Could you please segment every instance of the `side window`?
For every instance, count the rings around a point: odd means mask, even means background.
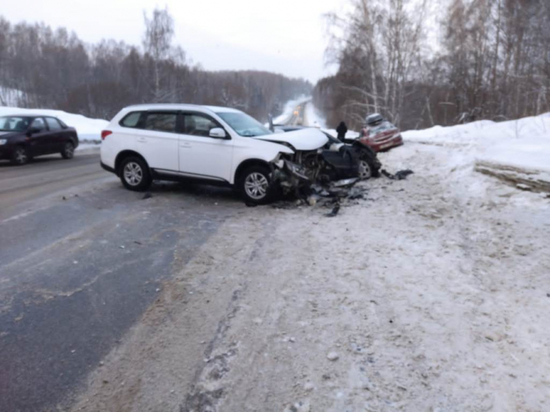
[[[39,131],[43,131],[46,129],[44,121],[42,118],[36,118],[31,125],[32,128],[35,128],[39,130]]]
[[[197,114],[184,114],[184,129],[183,134],[196,136],[200,136],[209,137],[210,129],[221,127],[220,125],[213,120],[203,115]]]
[[[175,133],[176,129],[177,113],[148,113],[145,124],[145,130],[153,130],[157,131]]]
[[[134,128],[138,126],[140,119],[141,116],[143,112],[132,112],[127,115],[121,120],[120,125],[124,127],[129,127]]]
[[[53,131],[61,130],[62,128],[61,124],[54,118],[46,118],[46,121],[50,130]]]

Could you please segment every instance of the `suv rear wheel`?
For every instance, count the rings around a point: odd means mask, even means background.
[[[260,166],[253,166],[246,169],[241,175],[238,184],[238,188],[246,202],[254,204],[266,204],[271,200],[273,193],[273,189],[271,185],[271,174],[268,168]]]
[[[138,157],[128,157],[123,160],[120,166],[120,178],[123,185],[128,189],[134,191],[142,191],[147,189],[151,185],[152,179],[147,165],[145,161]]]

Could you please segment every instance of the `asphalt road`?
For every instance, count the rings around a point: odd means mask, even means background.
[[[298,126],[302,126],[306,125],[306,119],[305,112],[308,102],[304,102],[296,107],[287,123],[287,125]]]
[[[245,212],[244,206],[231,190],[190,185],[158,184],[151,189],[152,198],[123,189],[118,179],[100,168],[98,154],[77,156],[68,162],[56,156],[37,160],[22,168],[0,163],[0,411],[43,411],[52,409],[59,402],[70,397],[91,371],[100,366],[101,359],[114,347],[157,297],[162,282],[169,280],[217,230],[222,223],[236,214]]]

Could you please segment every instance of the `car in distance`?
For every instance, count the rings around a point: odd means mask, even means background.
[[[127,189],[135,191],[147,190],[153,180],[166,180],[179,181],[192,179],[212,184],[228,185],[237,189],[248,203],[263,204],[271,200],[276,190],[272,182],[275,168],[291,165],[290,160],[301,159],[303,154],[315,153],[327,143],[327,137],[320,131],[311,129],[288,133],[273,133],[249,115],[235,109],[219,107],[178,104],[157,104],[126,107],[118,113],[102,133],[101,165],[105,170],[115,173]]]
[[[376,113],[368,116],[366,119],[366,124],[361,133],[360,141],[371,148],[376,152],[383,152],[395,147],[403,145],[403,140],[399,129],[391,123],[385,119],[380,114]]]
[[[76,130],[68,126],[59,119],[51,116],[29,115],[10,115],[0,117],[0,160],[9,160],[16,165],[22,165],[26,163],[34,157],[59,153],[64,159],[71,159],[74,155],[74,151],[79,144],[79,140]]]

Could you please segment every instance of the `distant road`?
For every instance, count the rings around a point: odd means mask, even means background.
[[[305,113],[307,105],[310,102],[305,102],[300,104],[293,110],[293,111],[292,115],[286,123],[286,125],[291,126],[306,126],[307,124],[306,117]]]

